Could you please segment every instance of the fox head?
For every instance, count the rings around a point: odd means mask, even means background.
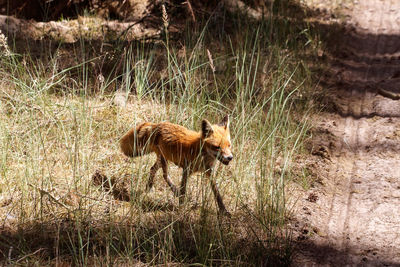
[[[231,147],[230,133],[229,128],[229,118],[227,114],[219,124],[211,125],[210,122],[203,118],[201,130],[203,142],[203,148],[207,154],[217,159],[223,163],[223,164],[228,165],[233,158]]]

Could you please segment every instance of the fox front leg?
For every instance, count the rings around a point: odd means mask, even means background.
[[[210,169],[209,168],[206,172],[207,178],[209,179],[211,187],[212,190],[216,201],[218,206],[219,210],[220,213],[229,217],[231,217],[230,213],[227,210],[223,202],[222,198],[220,194],[216,183],[212,176],[212,170]]]

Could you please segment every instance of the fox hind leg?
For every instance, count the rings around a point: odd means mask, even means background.
[[[161,166],[161,162],[160,158],[157,158],[157,160],[153,166],[150,169],[149,179],[145,190],[150,191],[154,184],[154,178],[158,170]]]

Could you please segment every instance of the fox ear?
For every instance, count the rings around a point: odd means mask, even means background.
[[[228,114],[226,115],[225,116],[219,124],[220,126],[225,127],[225,129],[229,128],[229,116]]]
[[[213,129],[212,126],[208,120],[204,119],[203,118],[201,126],[202,132],[203,137],[207,137],[211,135],[213,133]]]

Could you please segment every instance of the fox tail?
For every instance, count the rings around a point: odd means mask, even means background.
[[[122,151],[126,156],[133,157],[141,156],[149,153],[153,152],[154,140],[155,142],[154,129],[156,124],[148,122],[145,122],[138,125],[137,127],[130,130],[121,138],[120,142],[120,146]]]

